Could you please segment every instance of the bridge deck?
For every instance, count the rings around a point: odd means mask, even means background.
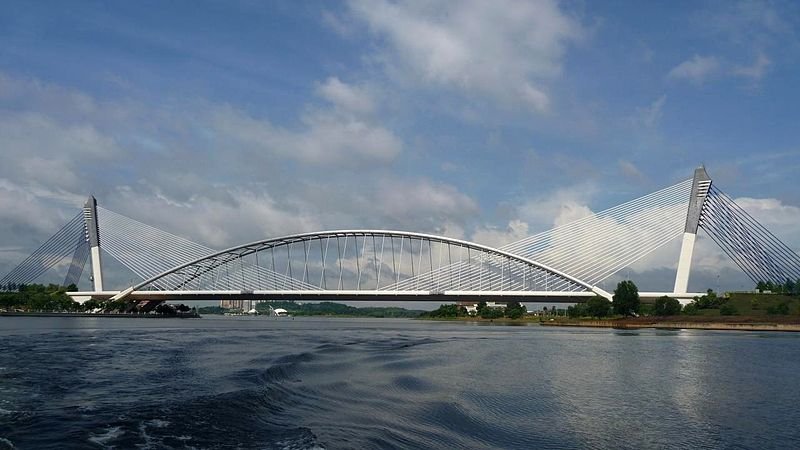
[[[294,290],[272,291],[252,291],[229,290],[225,291],[133,291],[129,296],[131,300],[192,301],[251,300],[337,301],[364,301],[441,302],[445,303],[459,301],[502,301],[572,303],[583,302],[596,295],[592,292],[505,291],[492,292],[488,291],[349,291],[302,291]],[[100,300],[108,300],[120,291],[104,291],[102,292],[71,292],[67,294],[76,299],[85,300],[92,298]],[[703,294],[697,293],[680,294],[656,292],[649,293],[645,292],[639,294],[644,301],[666,295],[681,298],[689,298]]]

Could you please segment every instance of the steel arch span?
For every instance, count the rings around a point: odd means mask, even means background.
[[[610,294],[598,287],[534,260],[499,249],[467,241],[423,233],[385,230],[334,230],[289,235],[252,242],[209,254],[151,277],[115,295],[113,299],[118,300],[131,295],[150,293],[162,298],[183,293],[194,293],[199,296],[249,295],[260,298],[304,298],[308,297],[353,298],[363,297],[393,299],[451,295],[467,298],[487,296],[531,297],[561,294],[578,296],[599,295],[610,298]]]

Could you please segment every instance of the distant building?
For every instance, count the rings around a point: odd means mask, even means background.
[[[478,302],[470,301],[459,301],[457,304],[460,306],[464,306],[468,314],[473,315],[477,314]],[[491,302],[486,302],[486,306],[490,308],[506,308],[507,304],[504,302],[499,303],[494,301],[489,301]]]
[[[232,309],[244,311],[248,311],[254,309],[256,302],[252,300],[221,300],[219,306],[226,309]]]
[[[270,315],[276,317],[284,317],[288,316],[288,311],[282,308],[274,308],[270,307]]]

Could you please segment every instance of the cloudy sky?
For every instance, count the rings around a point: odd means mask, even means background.
[[[107,208],[215,248],[288,233],[337,228],[385,228],[437,233],[494,244],[510,241],[690,178],[694,167],[704,163],[716,183],[794,248],[800,248],[800,130],[797,109],[800,98],[800,5],[790,1],[603,2],[531,0],[436,2],[419,1],[269,2],[236,1],[136,2],[36,2],[8,0],[0,3],[0,270],[4,274],[76,212],[90,192]],[[748,281],[706,240],[700,240],[690,289],[750,287]],[[679,245],[679,241],[625,273],[649,290],[671,289]]]

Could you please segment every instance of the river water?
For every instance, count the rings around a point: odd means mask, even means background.
[[[598,448],[800,448],[800,334],[768,332],[737,332],[583,329],[434,322],[406,320],[301,318],[293,319],[208,317],[201,319],[0,318],[0,448],[38,449],[97,448],[273,448],[278,449],[337,448]]]

